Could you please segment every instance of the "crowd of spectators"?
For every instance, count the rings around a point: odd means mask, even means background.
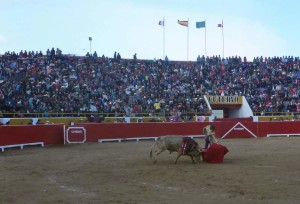
[[[203,98],[204,95],[240,95],[245,96],[252,110],[263,115],[272,112],[300,112],[299,104],[300,80],[299,57],[276,57],[270,58],[257,57],[252,61],[236,56],[223,59],[219,56],[205,57],[198,56],[197,60],[193,62],[182,62],[165,60],[139,60],[135,53],[132,59],[122,59],[120,54],[115,52],[112,59],[104,56],[98,57],[97,52],[82,57],[62,54],[62,50],[53,48],[45,52],[23,51],[18,53],[7,52],[0,56],[0,107],[2,114],[14,113],[21,117],[30,113],[42,113],[42,116],[50,116],[57,113],[70,113],[74,114],[91,112],[98,113],[109,113],[115,116],[133,115],[138,116],[163,113],[188,113],[204,115],[209,113]]]

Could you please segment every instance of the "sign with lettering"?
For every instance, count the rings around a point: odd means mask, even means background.
[[[221,96],[213,95],[211,96],[207,96],[207,98],[210,104],[212,105],[216,104],[221,105],[226,105],[224,104],[231,105],[242,105],[242,96]]]
[[[68,127],[66,131],[66,138],[65,142],[70,143],[82,143],[86,142],[86,131],[84,127]]]
[[[229,131],[222,136],[222,139],[227,138],[256,138],[257,136],[248,128],[244,125],[241,123],[239,122],[233,126]]]

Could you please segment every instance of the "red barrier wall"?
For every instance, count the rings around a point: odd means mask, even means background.
[[[194,122],[188,123],[115,123],[107,124],[109,123],[103,124],[78,124],[78,126],[85,127],[87,131],[87,142],[98,142],[98,139],[106,139],[127,138],[153,137],[165,135],[199,135],[203,134],[203,130],[204,126],[208,125],[210,122],[200,122],[202,123]]]
[[[252,138],[259,137],[258,134],[257,123],[251,122],[215,122],[214,124],[216,128],[216,136],[219,138]]]
[[[265,137],[269,134],[283,134],[300,133],[300,121],[294,122],[229,122],[195,122],[173,123],[119,123],[81,124],[77,124],[71,127],[85,127],[87,137],[86,142],[98,142],[99,139],[135,138],[150,137],[155,137],[165,135],[203,135],[203,128],[210,123],[216,126],[216,137],[221,138],[244,138]],[[29,126],[23,125],[25,126],[0,126],[0,146],[16,144],[32,143],[37,142],[44,142],[45,145],[52,144],[64,144],[64,136],[63,125],[35,125]]]
[[[100,139],[132,138],[149,137],[155,137],[165,135],[203,135],[203,129],[206,125],[210,124],[215,125],[216,129],[216,137],[221,138],[246,138],[265,137],[271,133],[300,133],[300,121],[294,122],[238,122],[235,121],[231,122],[196,122],[174,123],[140,123],[94,124],[84,124],[78,125],[86,128],[87,132],[87,142],[96,142]]]
[[[45,145],[52,144],[63,144],[64,140],[64,136],[63,125],[33,125],[29,126],[25,125],[23,126],[0,126],[0,146],[18,144],[32,143],[39,142],[44,142]]]
[[[266,134],[300,134],[300,121],[293,121],[289,122],[261,122],[257,123],[258,129],[257,127],[258,131],[259,129],[258,134],[263,137],[268,135]]]

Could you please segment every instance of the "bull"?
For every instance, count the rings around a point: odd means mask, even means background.
[[[157,140],[151,148],[150,153],[150,158],[153,158],[153,164],[157,163],[158,157],[158,155],[166,150],[167,150],[171,153],[173,152],[177,152],[177,156],[175,160],[175,164],[176,164],[178,160],[182,155],[190,157],[193,163],[195,163],[194,159],[195,157],[196,161],[200,162],[201,155],[201,151],[199,146],[197,142],[192,139],[187,137],[177,136],[162,136]]]

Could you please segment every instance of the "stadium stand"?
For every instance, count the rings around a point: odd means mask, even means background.
[[[256,57],[251,62],[246,59],[236,56],[223,59],[219,56],[205,57],[198,57],[196,62],[185,62],[157,60],[122,59],[119,53],[110,58],[104,56],[98,57],[97,53],[81,56],[63,55],[61,49],[47,49],[46,53],[31,51],[7,52],[0,56],[0,117],[12,117],[16,118],[31,117],[58,117],[67,116],[72,117],[87,116],[83,114],[102,114],[101,117],[113,116],[118,117],[130,116],[135,117],[158,115],[165,115],[167,120],[176,119],[178,115],[189,119],[197,115],[206,115],[210,114],[203,99],[203,95],[245,96],[251,108],[255,115],[266,116],[282,115],[284,113],[294,113],[292,117],[300,113],[300,80],[299,57]],[[160,107],[159,112],[155,107]]]

